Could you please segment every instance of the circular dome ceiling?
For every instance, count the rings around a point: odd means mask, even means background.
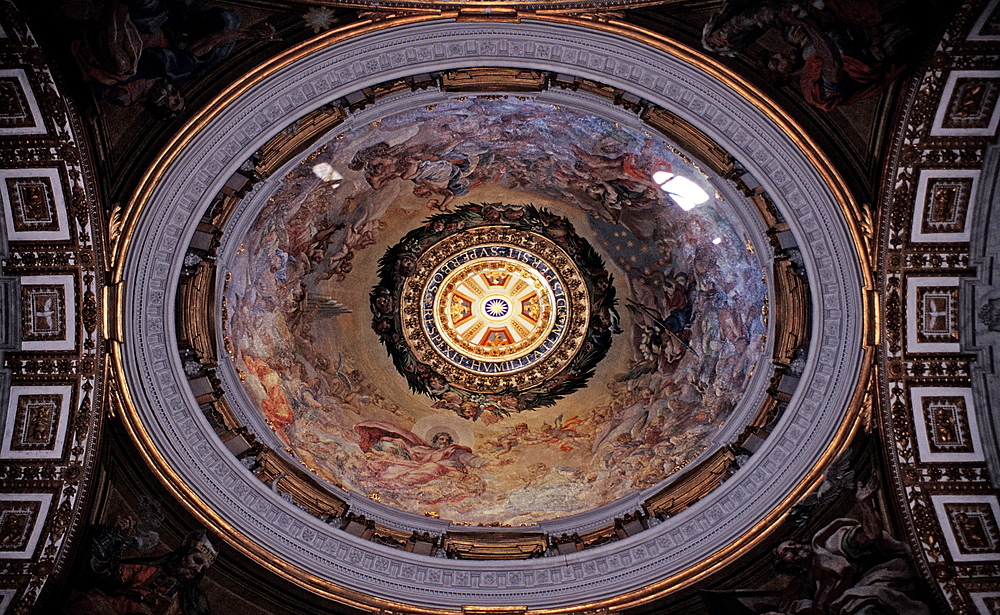
[[[396,114],[372,108],[380,120],[332,132],[272,184],[248,195],[243,215],[256,217],[241,235],[224,238],[219,267],[227,276],[225,327],[243,395],[231,403],[262,414],[279,438],[306,466],[331,483],[405,511],[473,524],[519,525],[585,512],[655,485],[698,457],[735,439],[760,405],[760,395],[746,395],[746,386],[759,366],[758,389],[767,384],[771,368],[761,361],[767,331],[763,265],[748,246],[752,233],[702,173],[659,138],[624,125],[630,118],[608,106],[601,116],[573,108],[570,96],[558,106],[531,96],[481,97],[438,93],[421,97]],[[670,191],[681,180],[692,195]]]
[[[584,603],[642,600],[685,583],[755,542],[819,472],[851,428],[847,409],[863,369],[861,275],[840,189],[822,157],[756,94],[730,89],[723,75],[686,50],[649,47],[630,29],[534,22],[504,25],[428,21],[320,38],[236,85],[189,124],[140,188],[120,272],[123,343],[115,357],[128,391],[127,423],[161,475],[216,532],[275,572],[318,592],[358,605],[390,603],[448,610],[467,605],[519,605],[560,609]]]

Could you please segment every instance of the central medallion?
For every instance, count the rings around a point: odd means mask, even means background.
[[[566,296],[561,282],[550,265],[532,257],[537,264],[532,266],[513,258],[473,258],[454,268],[439,285],[434,274],[425,294],[424,311],[433,311],[433,321],[425,317],[424,322],[440,331],[443,343],[472,359],[486,361],[513,361],[531,353],[547,341],[557,342],[560,333],[565,331],[565,320],[557,314],[556,305],[565,308]],[[527,257],[530,253],[504,246],[490,246],[491,251]],[[455,261],[470,257],[466,252],[446,261],[442,269],[450,267]],[[555,328],[558,334],[549,337]]]
[[[378,332],[395,364],[413,389],[429,395],[466,418],[476,419],[485,411],[496,417],[547,405],[584,385],[610,346],[612,333],[617,333],[614,287],[600,257],[587,242],[578,236],[566,219],[533,207],[495,204],[467,205],[452,213],[433,216],[426,225],[407,234],[381,261],[381,283],[372,292],[373,329]]]
[[[497,319],[502,318],[509,313],[509,304],[503,297],[490,297],[484,301],[483,313],[485,312],[484,316],[488,318]],[[537,298],[534,298],[535,303],[537,303]]]
[[[418,260],[413,274],[407,278],[402,290],[403,332],[416,357],[446,377],[449,382],[466,390],[492,392],[530,388],[562,370],[577,353],[585,337],[591,302],[583,276],[567,252],[540,234],[506,226],[482,226],[451,235],[430,247]],[[411,301],[420,303],[417,317],[409,316]]]

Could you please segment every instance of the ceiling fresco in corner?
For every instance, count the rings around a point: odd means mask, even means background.
[[[716,445],[763,353],[767,329],[765,276],[741,228],[706,178],[658,138],[592,115],[516,96],[469,96],[399,113],[336,135],[315,149],[287,174],[260,211],[227,269],[225,336],[246,393],[291,452],[322,479],[402,510],[473,524],[523,524],[584,512],[658,483]],[[471,339],[483,362],[455,365],[485,370],[497,346],[510,345],[543,366],[563,361],[532,381],[517,363],[504,383],[453,374],[426,344],[437,339],[435,329],[423,337],[402,331],[435,286],[424,280],[409,293],[406,284],[422,271],[444,271],[438,322],[457,345]],[[559,296],[577,296],[581,312],[565,312]],[[479,244],[495,246],[487,261],[475,261]]]

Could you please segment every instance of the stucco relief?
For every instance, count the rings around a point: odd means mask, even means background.
[[[977,64],[978,71],[963,70],[993,36],[986,27],[998,3],[978,2],[978,19],[957,20],[939,45],[929,68],[913,80],[883,193],[884,212],[879,284],[885,309],[883,403],[884,421],[893,427],[882,436],[900,481],[894,486],[900,503],[911,511],[904,519],[911,545],[919,545],[914,561],[926,579],[935,579],[941,595],[955,611],[986,606],[970,589],[985,590],[979,580],[985,575],[970,553],[963,553],[955,533],[977,524],[976,536],[986,539],[986,517],[974,519],[973,511],[949,510],[940,503],[975,498],[989,485],[990,471],[997,469],[996,447],[985,443],[996,440],[996,428],[988,423],[990,396],[984,392],[996,378],[972,356],[959,351],[982,352],[988,345],[974,319],[977,300],[988,287],[990,247],[981,240],[993,232],[988,221],[997,154],[988,148],[997,132],[996,77],[1000,65]],[[996,496],[987,496],[980,504],[996,506]],[[952,286],[921,287],[945,279]],[[955,220],[953,225],[933,225],[934,220]],[[962,570],[943,580],[943,570]],[[937,518],[920,513],[934,508]],[[957,569],[953,564],[964,559],[969,563]],[[981,438],[982,454],[976,452]]]
[[[14,6],[6,1],[0,9],[4,46],[0,54],[0,64],[19,68],[0,71],[0,81],[9,98],[8,114],[0,128],[0,183],[0,198],[6,210],[0,233],[4,263],[4,311],[9,313],[4,339],[4,369],[0,371],[1,396],[7,417],[0,451],[4,534],[11,539],[0,558],[6,562],[7,585],[0,608],[32,609],[48,578],[66,565],[66,555],[75,544],[95,462],[95,441],[104,417],[100,401],[104,391],[102,309],[97,300],[103,281],[102,243],[95,186],[87,148],[80,146],[79,136],[85,132],[79,119],[61,92],[31,32]]]

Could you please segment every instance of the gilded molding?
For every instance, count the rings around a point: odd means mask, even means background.
[[[549,17],[522,24],[456,24],[434,30],[428,17],[411,17],[328,34],[307,43],[251,73],[201,112],[182,130],[143,179],[130,208],[122,245],[116,256],[115,277],[129,286],[120,296],[119,312],[129,321],[127,345],[162,331],[145,318],[165,311],[163,298],[149,298],[147,289],[177,276],[178,264],[163,262],[163,273],[136,267],[145,259],[152,259],[185,226],[166,220],[160,207],[168,201],[188,216],[206,206],[203,199],[234,170],[230,156],[257,150],[278,128],[255,126],[256,139],[226,141],[209,156],[202,148],[202,130],[227,131],[240,121],[235,115],[245,97],[278,94],[273,85],[261,85],[282,70],[328,49],[352,54],[352,91],[416,69],[396,67],[384,75],[365,62],[381,54],[392,67],[391,45],[420,49],[420,36],[434,36],[434,43],[476,41],[474,57],[462,55],[441,62],[442,68],[471,63],[525,64],[526,59],[498,55],[500,45],[559,41],[561,53],[604,60],[613,46],[618,57],[603,74],[587,61],[530,58],[527,63],[604,79],[615,87],[637,91],[691,123],[733,152],[739,162],[752,168],[794,229],[807,256],[808,277],[841,284],[840,293],[815,293],[814,363],[808,366],[793,400],[793,409],[768,440],[762,455],[726,482],[726,495],[717,491],[662,524],[602,548],[597,556],[585,551],[566,556],[569,566],[556,568],[542,558],[503,568],[508,589],[519,578],[518,589],[507,594],[539,614],[640,605],[704,577],[755,546],[800,497],[820,483],[823,467],[840,452],[856,430],[872,354],[861,338],[867,315],[859,288],[872,286],[855,205],[827,159],[775,105],[705,58],[628,25]],[[125,422],[161,479],[204,521],[242,551],[279,574],[314,591],[349,604],[427,613],[455,612],[470,595],[490,594],[488,586],[461,585],[461,599],[451,592],[456,579],[447,571],[462,570],[486,574],[494,563],[451,560],[446,571],[431,558],[411,559],[372,545],[361,551],[355,543],[284,507],[273,493],[247,482],[197,429],[185,435],[163,422],[174,445],[164,450],[160,435],[154,437],[144,422],[189,408],[184,382],[165,365],[146,355],[126,355],[114,344],[116,372],[127,382]],[[246,487],[242,500],[284,529],[250,541],[232,509],[221,511],[203,501],[207,491],[193,489],[178,472],[177,460],[197,451],[224,483]],[[373,553],[373,565],[363,573],[383,579],[380,566],[400,561],[399,574],[410,565],[422,575],[407,599],[376,599],[364,592],[349,566],[364,552]],[[765,511],[740,534],[711,544],[711,557],[681,564],[684,536],[703,535],[701,527],[724,526],[747,510]],[[204,152],[206,168],[218,168],[217,175],[181,185],[177,181],[179,155],[192,151]],[[650,563],[629,570],[656,570],[657,579],[625,578],[628,573],[601,575],[595,561],[596,557]],[[274,550],[298,550],[306,530],[323,561],[275,562]],[[808,208],[827,207],[823,215],[845,215],[850,236],[833,236]],[[585,589],[602,578],[619,592],[615,597],[592,601]],[[823,440],[808,454],[795,448],[816,423],[823,425]],[[653,70],[637,56],[658,53],[663,65]],[[413,595],[427,587],[435,587],[434,605]],[[790,477],[785,446],[791,447],[798,471]],[[715,112],[726,107],[739,121],[726,124]],[[386,37],[377,50],[367,47],[365,35]],[[563,596],[556,606],[541,606],[539,595],[550,605],[553,587]],[[152,396],[141,400],[132,388],[142,384]],[[681,95],[710,83],[712,89],[688,97]],[[695,73],[701,76],[682,87],[677,80]],[[743,509],[735,508],[731,496],[741,492]],[[156,353],[154,346],[138,345],[129,349]],[[851,350],[841,347],[845,331],[850,335]],[[326,91],[349,93],[343,83]],[[836,394],[822,393],[836,379]],[[682,71],[668,79],[657,71]],[[156,372],[165,375],[161,383],[150,380]],[[765,505],[756,498],[765,495],[774,498]],[[754,125],[753,139],[742,122]],[[707,91],[716,99],[706,104]]]
[[[968,3],[953,20],[928,65],[914,76],[904,99],[905,111],[896,127],[893,148],[881,192],[877,236],[873,246],[878,252],[878,291],[867,301],[880,304],[879,323],[874,326],[880,350],[877,397],[869,404],[881,429],[882,444],[892,479],[891,492],[919,572],[935,590],[939,608],[961,613],[980,611],[974,597],[1000,592],[991,555],[968,552],[968,527],[957,527],[947,511],[985,505],[985,498],[997,502],[996,476],[991,483],[982,443],[989,440],[981,421],[976,435],[975,417],[985,418],[983,408],[974,408],[972,356],[960,352],[958,319],[951,318],[957,311],[965,323],[974,318],[972,297],[958,295],[977,283],[968,238],[975,219],[970,210],[985,214],[986,208],[997,209],[985,189],[973,190],[988,157],[983,154],[996,137],[997,103],[979,95],[1000,79],[1000,66],[992,53],[1000,44],[1000,38],[988,32],[985,24],[997,13],[998,2]]]

